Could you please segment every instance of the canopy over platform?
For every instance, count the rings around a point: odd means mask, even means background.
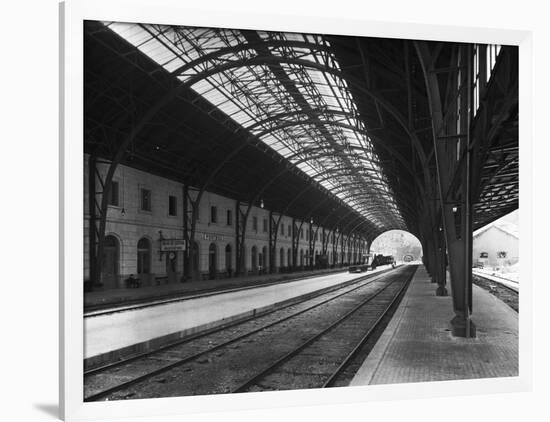
[[[113,168],[122,163],[187,183],[202,191],[218,192],[248,204],[261,204],[273,211],[352,234],[371,243],[379,234],[392,229],[408,230],[422,240],[428,270],[444,285],[445,250],[455,266],[467,268],[465,252],[472,231],[518,208],[518,47],[243,30],[108,22],[85,22],[85,148],[88,153],[110,160]],[[99,221],[105,213],[107,203],[101,203]],[[104,191],[108,192],[111,175],[107,175]]]

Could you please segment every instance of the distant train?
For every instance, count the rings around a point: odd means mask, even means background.
[[[375,254],[370,264],[365,264],[353,265],[349,266],[349,273],[366,271],[370,268],[375,270],[377,266],[384,265],[391,265],[395,268],[396,261],[392,255],[385,256],[381,254]]]
[[[395,258],[391,255],[387,255],[387,256],[380,254],[376,255],[374,255],[371,265],[372,269],[374,269],[378,266],[383,265],[391,265],[395,266]]]

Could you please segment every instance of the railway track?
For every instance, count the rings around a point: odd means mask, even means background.
[[[380,274],[361,277],[353,284],[236,324],[124,362],[90,371],[85,374],[84,401],[177,396],[277,389],[322,387],[334,385],[339,376],[368,339],[378,324],[412,277],[416,268],[409,266]]]
[[[285,302],[280,304],[274,308],[270,308],[267,310],[258,310],[253,312],[251,316],[242,318],[204,330],[199,333],[182,338],[151,350],[130,355],[112,362],[100,365],[88,366],[85,363],[84,374],[85,379],[95,374],[107,371],[124,365],[136,360],[145,358],[161,351],[168,350],[174,347],[185,344],[214,333],[236,326],[264,315],[271,314],[275,312],[328,293],[339,290],[342,291],[342,288],[353,285],[358,282],[371,279],[392,270],[393,269],[389,268],[377,273],[365,274],[364,276],[355,278],[334,286],[315,291]],[[156,304],[151,305],[156,307]]]
[[[486,290],[504,302],[513,309],[517,312],[519,312],[519,292],[513,288],[508,286],[493,279],[486,278],[481,275],[477,273],[473,273],[472,278],[473,283]]]
[[[360,347],[365,343],[391,306],[397,299],[408,283],[392,281],[375,293],[364,298],[328,327],[309,338],[299,346],[273,363],[262,371],[231,391],[235,392],[312,388],[319,387],[323,388],[333,386],[335,381],[339,377]],[[302,370],[307,366],[308,371]]]

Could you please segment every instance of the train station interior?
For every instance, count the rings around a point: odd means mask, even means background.
[[[548,273],[550,149],[548,122],[550,25],[545,1],[464,0],[460,1],[250,0],[25,0],[5,3],[2,26],[2,189],[3,253],[2,350],[5,420],[245,422],[390,420],[427,422],[492,421],[496,422],[546,421],[550,387]]]
[[[357,276],[375,284],[390,278],[392,287],[373,295],[381,297],[399,284],[387,306],[392,310],[368,352],[345,360],[355,372],[325,381],[322,386],[375,384],[518,376],[518,313],[503,301],[493,301],[494,276],[483,290],[473,282],[485,275],[471,272],[481,253],[473,247],[474,234],[519,208],[518,46],[175,26],[146,23],[84,22],[84,251],[85,367],[90,377],[86,401],[192,394],[177,388],[161,390],[147,383],[137,392],[129,392],[130,382],[114,392],[96,372],[111,362],[140,356],[255,315],[277,312],[280,305],[348,286]],[[416,241],[414,252],[398,252],[374,241],[397,229]],[[233,390],[198,390],[194,394],[279,389],[258,375]],[[310,378],[297,386],[318,386]],[[130,384],[142,385],[141,376]]]

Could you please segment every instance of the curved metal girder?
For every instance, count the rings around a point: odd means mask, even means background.
[[[415,175],[408,162],[396,149],[376,136],[371,135],[368,131],[363,131],[352,125],[340,121],[322,120],[316,118],[312,119],[310,114],[329,115],[343,116],[357,119],[358,117],[352,114],[330,109],[322,110],[316,110],[314,109],[306,113],[302,111],[296,111],[278,114],[271,116],[267,119],[261,120],[250,126],[246,127],[246,130],[250,131],[257,127],[261,127],[270,122],[279,120],[285,117],[290,117],[300,115],[307,115],[309,118],[305,120],[290,121],[286,121],[279,126],[271,127],[268,132],[264,131],[264,135],[268,133],[297,125],[310,124],[319,124],[327,126],[333,126],[351,130],[357,133],[367,136],[373,142],[382,148],[386,150],[399,161],[408,172],[413,176]],[[362,151],[364,150],[353,145],[348,145],[348,148],[355,149]]]
[[[108,191],[116,167],[120,162],[124,155],[129,144],[158,111],[179,95],[184,89],[205,78],[232,68],[245,66],[277,64],[292,64],[320,70],[337,77],[341,77],[349,83],[356,85],[358,89],[375,100],[382,106],[398,121],[410,138],[416,150],[420,160],[423,165],[426,161],[426,157],[421,144],[416,136],[408,127],[404,118],[395,107],[375,93],[367,89],[348,75],[344,78],[340,70],[334,69],[323,64],[298,58],[278,57],[271,56],[267,57],[258,57],[235,61],[217,66],[213,69],[193,76],[183,83],[169,92],[144,113],[132,128],[128,135],[119,146],[119,148],[114,157],[106,176],[107,191],[103,197],[101,206],[102,216],[106,214]],[[102,219],[101,224],[104,232],[104,222]],[[429,178],[429,175],[425,174],[425,178]]]

